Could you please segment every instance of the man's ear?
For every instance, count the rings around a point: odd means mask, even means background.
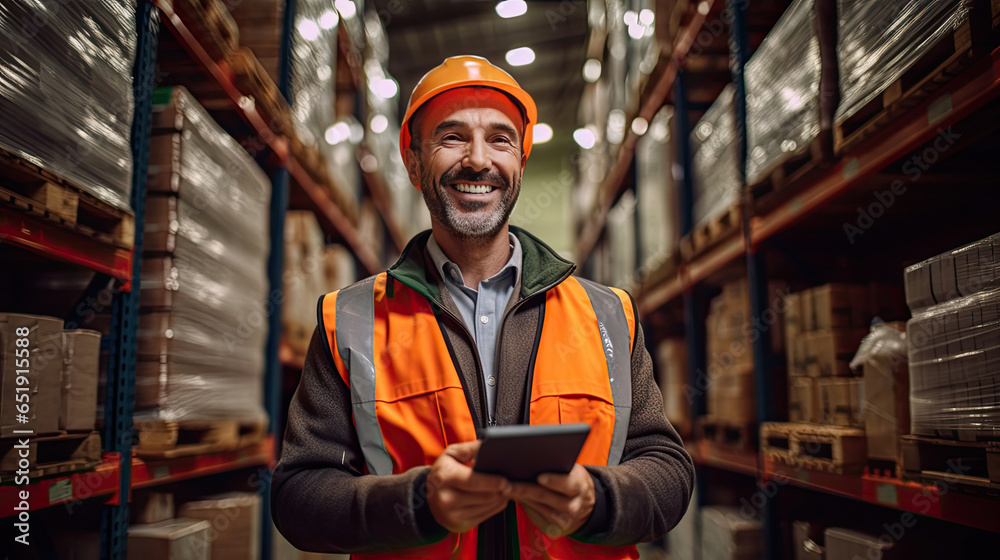
[[[421,188],[420,181],[420,175],[418,171],[419,160],[418,156],[411,147],[407,147],[404,153],[404,164],[407,170],[408,176],[412,184],[419,189]]]

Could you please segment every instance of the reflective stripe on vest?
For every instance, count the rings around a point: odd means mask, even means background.
[[[376,377],[373,345],[374,341],[374,315],[373,286],[377,277],[373,277],[339,291],[336,295],[336,342],[337,350],[349,373],[353,415],[356,429],[368,469],[371,474],[382,475],[392,474],[392,461],[386,449],[376,414]]]
[[[619,465],[628,433],[632,400],[631,363],[632,336],[621,298],[611,289],[583,279],[578,280],[586,291],[598,319],[598,324],[606,358],[615,412],[614,429],[607,462],[608,466]]]

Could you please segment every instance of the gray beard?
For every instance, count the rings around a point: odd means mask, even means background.
[[[462,209],[457,206],[454,200],[447,196],[445,190],[451,188],[433,180],[426,171],[421,170],[422,195],[432,217],[452,235],[459,239],[484,241],[495,238],[501,231],[508,220],[516,203],[520,189],[521,180],[519,176],[515,178],[513,187],[502,188],[500,204],[484,215],[478,213],[470,215],[468,211],[477,211],[487,206],[487,202],[473,202],[461,203]]]

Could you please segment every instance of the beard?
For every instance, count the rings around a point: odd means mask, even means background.
[[[443,174],[440,180],[435,182],[425,167],[421,171],[421,193],[433,219],[440,224],[452,235],[459,239],[472,240],[489,240],[498,235],[508,221],[519,195],[521,180],[520,175],[514,176],[514,184],[496,172],[485,171],[477,173],[465,168],[460,167]],[[456,201],[445,192],[456,182],[487,182],[499,185],[501,191],[499,201]],[[492,209],[488,206],[492,204],[496,204]]]

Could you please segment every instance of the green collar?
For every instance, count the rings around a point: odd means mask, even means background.
[[[517,237],[522,247],[521,298],[527,298],[558,284],[575,270],[576,265],[560,256],[552,249],[533,235],[516,226],[509,226],[510,232]],[[432,230],[426,230],[411,238],[396,263],[389,268],[388,272],[391,277],[423,295],[439,305],[443,305],[438,283],[425,264],[424,248]]]

